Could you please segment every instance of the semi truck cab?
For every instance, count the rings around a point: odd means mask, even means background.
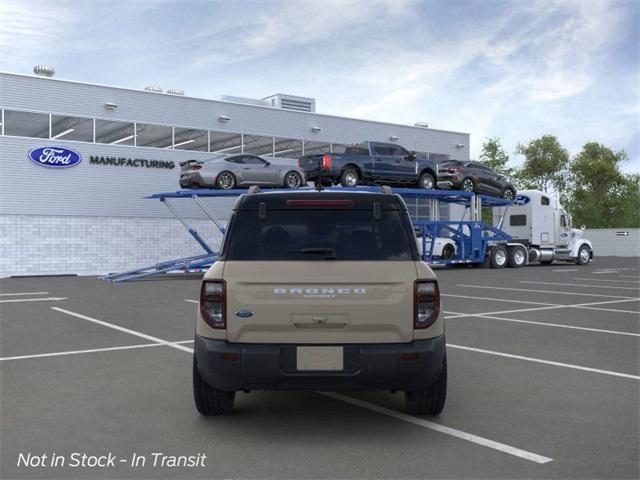
[[[525,245],[528,250],[529,262],[539,262],[543,264],[549,264],[555,260],[566,261],[573,261],[581,265],[588,263],[593,259],[593,248],[591,242],[583,237],[585,227],[578,229],[572,227],[572,221],[571,217],[562,206],[557,198],[541,191],[533,190],[519,191],[512,205],[506,209],[502,208],[494,209],[493,214],[493,226],[501,226],[502,230],[512,237],[511,242]]]

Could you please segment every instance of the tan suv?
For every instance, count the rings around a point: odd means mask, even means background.
[[[234,207],[219,259],[209,270],[203,279],[196,327],[193,378],[196,408],[203,415],[229,414],[232,410],[236,391],[265,390],[325,390],[372,389],[405,392],[407,409],[412,414],[440,414],[445,404],[447,377],[444,324],[437,281],[432,271],[420,258],[406,206],[401,198],[387,191],[375,192],[300,191],[296,192],[253,193],[241,196]]]

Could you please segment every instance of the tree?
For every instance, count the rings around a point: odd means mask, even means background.
[[[509,156],[501,145],[499,138],[495,137],[491,138],[487,138],[482,147],[482,151],[479,157],[479,161],[486,166],[503,175],[507,176],[511,176],[513,172],[513,168],[508,167],[507,164],[509,161]]]
[[[608,147],[596,142],[590,142],[585,144],[579,154],[574,157],[569,168],[569,197],[567,203],[567,207],[572,214],[576,225],[584,224],[592,228],[635,227],[640,226],[640,213],[638,207],[640,203],[640,175],[625,175],[621,172],[619,163],[628,159],[626,153],[622,150],[615,152]]]
[[[516,152],[525,156],[525,161],[522,167],[517,173],[518,182],[521,186],[532,187],[548,192],[551,187],[559,192],[563,190],[565,186],[566,174],[566,169],[569,162],[569,154],[567,150],[563,148],[556,137],[551,135],[543,135],[542,137],[531,140],[525,145],[520,143],[517,147]]]

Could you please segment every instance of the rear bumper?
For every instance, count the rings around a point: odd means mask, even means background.
[[[395,390],[414,391],[432,384],[441,372],[445,354],[445,335],[430,339],[401,344],[344,344],[344,370],[339,372],[319,372],[300,371],[296,369],[296,344],[242,344],[210,339],[195,335],[195,356],[199,372],[206,381],[217,389],[225,391],[248,390],[301,390],[314,389],[327,390],[342,389]],[[400,358],[404,354],[411,354],[409,359]]]
[[[186,188],[199,187],[206,186],[206,183],[202,177],[199,173],[188,173],[186,174],[182,174],[180,178],[180,184],[181,188]]]

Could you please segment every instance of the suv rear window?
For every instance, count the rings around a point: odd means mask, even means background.
[[[225,260],[257,261],[262,260],[294,261],[307,260],[413,260],[415,241],[410,235],[409,220],[405,210],[382,210],[380,220],[373,219],[373,210],[337,209],[326,210],[314,209],[291,209],[287,210],[269,210],[265,220],[260,221],[257,210],[238,210],[231,219],[230,227],[222,254]]]

